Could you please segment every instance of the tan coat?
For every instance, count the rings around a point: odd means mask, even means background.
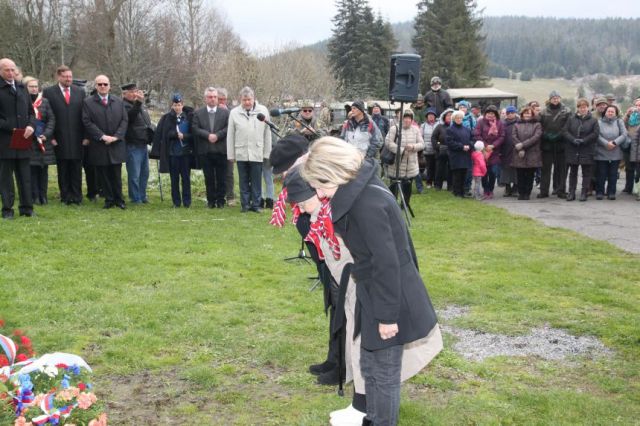
[[[262,112],[268,121],[270,119],[269,112],[266,107],[256,102],[252,109],[248,114],[240,105],[230,111],[227,134],[227,156],[229,160],[241,161],[262,162],[270,157],[271,147],[271,132],[269,126],[257,119],[257,114]]]
[[[401,155],[399,173],[399,178],[412,178],[418,175],[419,171],[418,158],[418,152],[424,149],[424,143],[421,130],[417,127],[412,125],[407,129],[403,128],[401,134],[402,139],[401,144]],[[397,145],[395,139],[397,130],[397,126],[392,126],[389,131],[386,137],[385,144],[390,151],[397,153]],[[396,177],[396,164],[386,166],[387,176]],[[405,150],[406,145],[415,145],[414,150],[410,151]]]

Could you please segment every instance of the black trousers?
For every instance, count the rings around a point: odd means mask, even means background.
[[[227,163],[226,155],[222,154],[210,154],[200,155],[200,163],[201,163],[205,179],[206,192],[208,205],[220,207],[224,206],[225,202]]]
[[[516,172],[517,172],[517,182],[518,192],[520,196],[530,196],[531,192],[532,192],[535,173],[538,168],[518,168]]]
[[[425,154],[426,168],[426,175],[425,179],[428,185],[433,185],[435,180],[436,173],[437,167],[436,154]]]
[[[100,166],[95,166],[96,171],[98,176],[105,200],[105,205],[112,205],[122,203],[124,203],[124,200],[122,190],[122,180],[121,176],[122,170],[122,164],[112,164],[114,165]]]
[[[32,199],[35,203],[39,202],[43,204],[47,202],[48,182],[48,164],[43,166],[31,166],[31,185]]]
[[[101,180],[98,175],[97,167],[89,164],[88,157],[88,149],[85,145],[83,148],[83,161],[82,161],[84,170],[87,189],[87,194],[86,194],[89,199],[92,199],[101,194],[103,189],[101,185]]]
[[[578,167],[582,167],[582,186],[581,191],[585,191],[588,192],[590,187],[593,170],[593,165],[586,165],[570,164],[569,167],[569,193],[572,194],[576,193],[578,174]]]
[[[464,197],[464,191],[465,181],[468,169],[463,168],[461,169],[457,169],[451,170],[452,177],[452,181],[453,195],[455,196]]]
[[[23,159],[0,159],[0,196],[2,200],[2,211],[5,212],[13,211],[13,206],[15,201],[14,174],[18,189],[19,199],[19,214],[31,213],[33,210],[33,204],[31,190],[31,181],[30,158]]]
[[[542,166],[540,188],[540,194],[548,195],[551,181],[551,172],[553,167],[553,191],[557,193],[565,193],[566,191],[567,166],[564,151],[560,152],[552,151],[542,151]]]
[[[398,186],[400,186],[406,204],[410,206],[410,202],[412,190],[412,184],[413,178],[402,178],[399,182],[395,181],[391,184],[390,189],[393,195],[397,197],[398,191]]]
[[[78,159],[61,159],[57,161],[58,181],[58,185],[60,192],[60,197],[62,202],[82,202],[82,161]]]
[[[442,189],[444,181],[447,181],[448,189],[450,189],[452,185],[451,180],[451,172],[449,168],[449,159],[448,154],[438,154],[436,161],[435,174],[435,179],[434,186],[439,189]]]

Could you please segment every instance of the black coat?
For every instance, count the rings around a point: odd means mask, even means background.
[[[447,124],[439,123],[435,128],[432,134],[431,139],[432,145],[435,151],[439,155],[447,155],[448,152],[446,142],[446,131],[448,127]]]
[[[0,159],[23,159],[31,157],[31,150],[15,150],[10,148],[10,143],[14,129],[18,128],[22,129],[28,126],[35,128],[35,119],[30,96],[22,83],[15,82],[16,92],[14,95],[10,84],[0,78]]]
[[[172,143],[177,143],[178,137],[176,126],[177,122],[177,116],[175,111],[171,110],[163,115],[157,125],[150,154],[150,158],[159,160],[159,173],[170,173],[170,151]],[[193,108],[185,106],[183,112],[191,124],[193,117]],[[192,133],[184,133],[183,142],[187,145],[192,145]],[[192,164],[194,163],[193,156],[190,155]]]
[[[446,90],[441,89],[435,92],[431,90],[427,92],[424,98],[425,108],[434,108],[436,112],[436,117],[438,117],[447,109],[453,107],[453,103],[450,96]]]
[[[473,152],[473,143],[471,137],[471,130],[463,125],[458,125],[453,123],[446,129],[446,143],[448,148],[449,160],[449,165],[451,170],[460,169],[472,168],[471,152]],[[464,152],[464,146],[469,146],[468,150]]]
[[[193,113],[192,128],[192,133],[194,140],[194,150],[196,155],[204,155],[208,153],[222,154],[226,156],[226,140],[229,117],[229,110],[218,107],[216,111],[214,125],[213,129],[210,128],[208,111],[206,106],[197,110]],[[214,145],[208,142],[208,134],[215,133],[218,139]]]
[[[39,144],[34,137],[33,148],[30,165],[37,166],[51,165],[56,164],[56,159],[53,146],[51,141],[56,124],[56,118],[47,99],[42,98],[42,101],[38,109],[41,115],[41,120],[44,124],[43,134],[46,138],[44,144],[45,150],[43,154]]]
[[[121,164],[127,161],[127,151],[125,142],[125,138],[128,122],[128,117],[122,99],[113,95],[109,95],[107,106],[102,105],[100,96],[96,94],[85,99],[83,107],[83,121],[86,131],[90,143],[88,147],[88,160],[90,165],[99,166],[105,166],[115,164]],[[119,140],[108,145],[100,139],[105,135],[115,137]]]
[[[571,114],[570,110],[562,104],[555,106],[549,104],[541,113],[539,116],[539,120],[542,126],[543,135],[542,133],[541,147],[542,151],[547,151],[562,152],[565,147],[565,141],[562,135],[562,133],[567,121]]]
[[[128,122],[125,140],[127,144],[138,145],[144,145],[151,144],[153,129],[148,112],[140,101],[131,102],[125,99],[123,99],[125,109],[127,112]]]
[[[82,113],[83,103],[86,96],[84,90],[74,85],[70,86],[70,103],[67,105],[59,85],[54,85],[43,90],[43,97],[48,100],[56,118],[56,124],[53,137],[56,141],[55,153],[58,160],[81,160],[83,156],[82,141],[84,137],[84,128],[82,120]]]
[[[437,318],[424,284],[418,271],[413,246],[401,212],[393,196],[378,176],[379,172],[373,160],[365,160],[356,178],[346,184],[340,186],[331,201],[332,215],[336,231],[342,237],[354,260],[352,274],[357,284],[356,331],[361,330],[362,347],[368,350],[375,350],[411,342],[426,336],[437,323]],[[379,334],[378,327],[380,323],[387,324],[398,323],[399,333],[393,338],[383,341]]]
[[[562,135],[566,143],[565,154],[567,164],[572,165],[580,164],[589,165],[594,164],[595,149],[599,134],[599,129],[598,120],[589,112],[584,116],[580,117],[577,113],[570,116],[565,125]],[[576,139],[582,139],[582,143],[576,146],[572,142]]]

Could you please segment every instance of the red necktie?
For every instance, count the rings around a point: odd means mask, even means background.
[[[64,91],[64,96],[66,104],[69,105],[70,101],[70,93],[69,88],[65,88]]]
[[[105,106],[107,106],[108,102],[107,98],[105,97],[106,98],[102,98],[102,104]]]

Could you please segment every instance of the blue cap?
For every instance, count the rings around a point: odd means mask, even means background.
[[[179,103],[183,102],[183,98],[182,95],[178,92],[177,92],[172,95],[172,103]]]
[[[426,116],[430,114],[432,114],[437,117],[436,111],[435,108],[434,108],[431,107],[426,110],[425,115]]]
[[[506,108],[506,112],[507,114],[512,113],[517,113],[517,108],[515,106],[511,105]]]

